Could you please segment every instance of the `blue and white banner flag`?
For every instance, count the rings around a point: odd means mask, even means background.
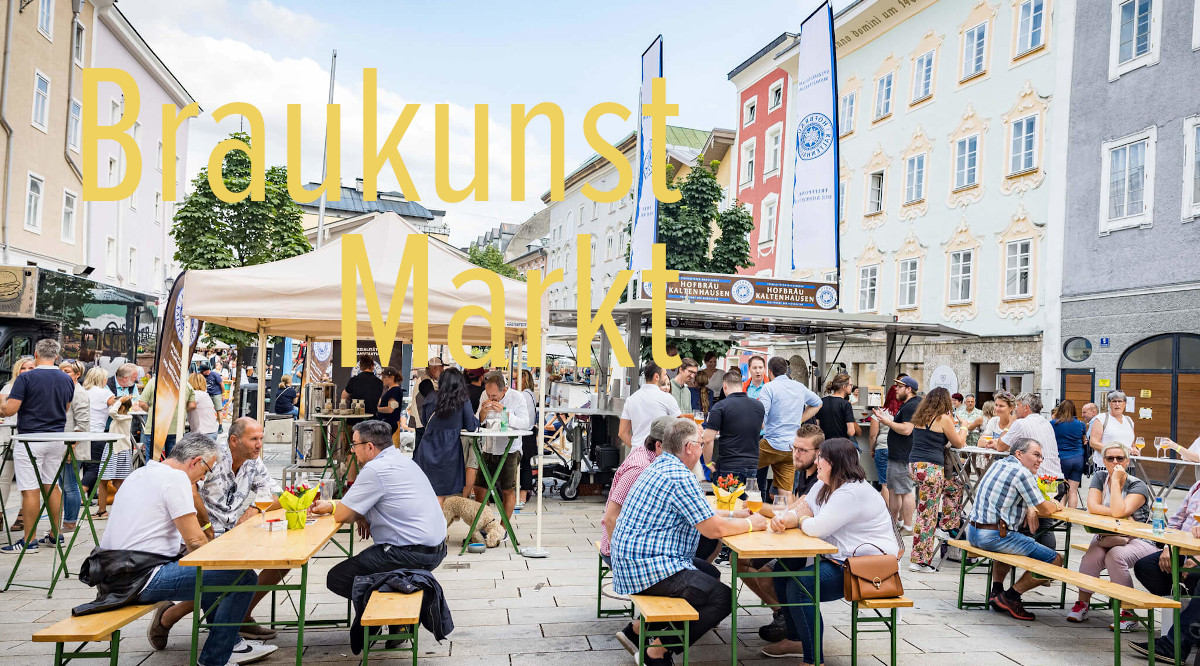
[[[793,100],[796,108],[796,133],[791,238],[791,269],[827,269],[839,266],[837,227],[839,169],[836,75],[833,42],[833,14],[830,2],[826,2],[802,23],[798,53],[799,68]]]
[[[652,103],[652,79],[662,78],[662,37],[660,34],[642,55],[641,70],[641,84],[639,93],[638,158],[636,205],[631,236],[630,269],[640,276],[639,271],[651,268],[651,251],[657,237],[658,202],[654,194],[652,182],[651,136],[651,117],[642,114],[642,105]]]

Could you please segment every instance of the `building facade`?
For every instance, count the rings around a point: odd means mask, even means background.
[[[482,248],[490,246],[502,253],[506,252],[514,236],[521,225],[517,223],[501,223],[501,224],[489,230],[472,241],[469,246],[471,248]]]
[[[103,282],[156,295],[166,294],[165,280],[176,276],[179,271],[174,259],[175,247],[169,234],[174,212],[185,196],[189,120],[184,120],[176,133],[176,154],[164,155],[162,105],[173,105],[177,111],[196,101],[150,48],[111,0],[95,0],[95,18],[87,33],[92,39],[92,52],[96,66],[114,68],[128,73],[137,85],[141,112],[130,133],[138,146],[141,159],[141,174],[134,195],[122,201],[87,201],[86,264],[95,268],[92,277]],[[103,141],[97,147],[97,173],[102,185],[114,186],[128,170],[128,157],[117,142]],[[113,83],[102,82],[99,87],[100,123],[115,125],[126,111],[121,89]],[[174,163],[175,201],[165,200],[164,165],[168,161]]]
[[[923,386],[941,385],[987,397],[999,389],[1038,391],[1052,399],[1052,382],[1042,374],[1046,327],[1057,327],[1057,312],[1046,304],[1058,295],[1057,270],[1048,270],[1047,256],[1052,256],[1054,192],[1062,192],[1065,172],[1048,164],[1067,145],[1057,98],[1070,76],[1058,52],[1070,43],[1071,25],[1059,19],[1071,9],[1049,0],[866,0],[852,4],[835,16],[840,167],[839,222],[841,309],[846,312],[894,315],[898,320],[941,322],[980,336],[965,342],[915,341],[905,346],[900,369],[916,376]],[[838,353],[838,362],[861,385],[879,384],[883,378],[884,346],[880,343],[848,343]],[[784,34],[763,58],[781,71],[795,71],[796,52]],[[784,172],[779,206],[769,222],[791,219],[791,170]],[[782,277],[834,277],[833,273],[776,271]],[[785,165],[795,158],[784,149]]]
[[[1074,20],[1075,42],[1094,48],[1076,48],[1072,71],[1070,131],[1066,170],[1073,175],[1066,185],[1065,246],[1062,283],[1062,343],[1055,351],[1061,362],[1060,391],[1076,402],[1101,401],[1107,392],[1118,388],[1127,394],[1137,436],[1170,437],[1186,445],[1200,435],[1200,418],[1193,408],[1200,396],[1200,269],[1187,254],[1200,243],[1200,96],[1192,83],[1200,79],[1200,7],[1192,0],[1104,1],[1102,11],[1079,12]]]
[[[446,211],[429,209],[418,202],[406,200],[402,192],[378,190],[376,201],[366,201],[363,197],[363,178],[357,178],[354,187],[340,186],[339,200],[333,201],[327,197],[325,204],[325,236],[323,242],[327,243],[343,233],[356,229],[379,213],[393,212],[422,233],[428,234],[444,242],[449,242],[449,227],[444,220]],[[320,212],[320,198],[311,202],[298,204],[303,212],[302,224],[307,238],[311,244],[316,245],[318,223]],[[320,183],[309,182],[305,189],[314,190],[320,187]]]

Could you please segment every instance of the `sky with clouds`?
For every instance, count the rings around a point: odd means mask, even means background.
[[[698,129],[732,128],[736,112],[735,91],[726,74],[785,30],[794,32],[819,0],[755,0],[749,3],[701,0],[686,3],[619,0],[597,3],[551,1],[341,2],[246,0],[119,0],[119,7],[205,111],[191,123],[187,161],[189,180],[207,160],[211,147],[239,125],[236,116],[215,124],[209,114],[225,102],[253,103],[266,117],[268,163],[284,164],[287,103],[302,105],[302,167],[305,181],[319,181],[331,50],[338,50],[335,102],[342,106],[342,182],[349,185],[362,173],[362,69],[377,68],[380,142],[408,102],[423,105],[399,146],[423,205],[446,210],[453,243],[461,245],[501,222],[521,222],[542,207],[539,196],[548,189],[549,144],[544,127],[531,126],[527,146],[526,201],[511,201],[510,104],[556,103],[564,110],[567,172],[593,153],[583,138],[582,121],[588,109],[601,102],[617,102],[632,108],[637,95],[640,55],[657,34],[663,34],[668,101],[679,104],[680,115],[669,122]],[[489,201],[448,204],[438,200],[434,186],[434,103],[450,104],[450,183],[465,187],[474,171],[474,105],[489,104]],[[609,116],[600,122],[600,132],[613,143],[633,129],[634,123]],[[387,166],[380,175],[380,189],[397,187]]]

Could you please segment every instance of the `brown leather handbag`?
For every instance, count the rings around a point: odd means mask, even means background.
[[[856,556],[857,547],[845,562],[844,577],[844,598],[848,601],[861,601],[871,599],[899,597],[903,595],[903,588],[899,572],[899,561],[895,556],[887,554]],[[861,544],[871,546],[883,551],[873,544]]]

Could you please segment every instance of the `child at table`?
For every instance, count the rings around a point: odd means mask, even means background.
[[[126,395],[116,399],[109,410],[109,415],[112,419],[109,429],[109,433],[122,435],[120,439],[106,444],[100,461],[108,460],[99,484],[96,518],[103,518],[107,516],[108,495],[108,480],[114,484],[114,494],[132,471],[132,449],[131,440],[132,416],[128,413],[132,406],[133,395]]]
[[[1125,444],[1109,443],[1100,451],[1105,467],[1093,474],[1088,494],[1088,510],[1091,514],[1125,518],[1144,523],[1149,521],[1152,494],[1146,483],[1125,471],[1131,459]],[[1107,568],[1111,582],[1133,588],[1132,570],[1135,563],[1141,558],[1157,551],[1155,544],[1143,539],[1113,534],[1096,534],[1080,563],[1079,572],[1096,577]],[[1077,601],[1066,619],[1072,622],[1084,622],[1087,618],[1092,591],[1080,589]],[[1121,631],[1137,630],[1138,623],[1131,612],[1121,611]]]

